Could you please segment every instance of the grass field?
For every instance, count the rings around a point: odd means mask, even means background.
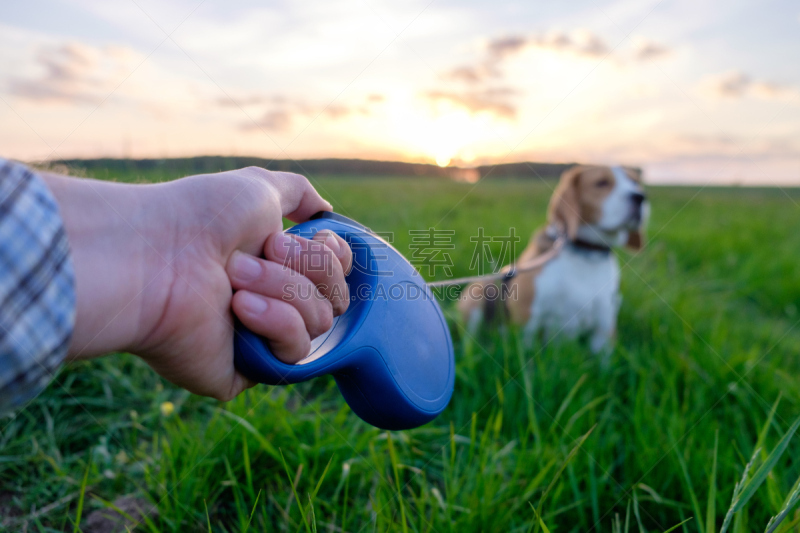
[[[87,514],[129,493],[156,503],[158,510],[141,531],[537,531],[664,531],[691,517],[677,531],[719,532],[736,485],[755,450],[761,448],[748,477],[765,480],[735,517],[729,531],[764,531],[771,516],[779,512],[800,474],[800,436],[789,442],[785,453],[770,456],[800,414],[800,190],[650,188],[653,209],[648,247],[637,255],[621,252],[623,296],[618,343],[607,370],[577,342],[522,349],[514,331],[493,331],[471,339],[454,321],[452,327],[458,368],[455,393],[448,409],[436,421],[416,430],[389,434],[366,425],[351,413],[329,377],[286,388],[256,387],[228,404],[193,396],[165,382],[132,356],[121,355],[67,367],[41,396],[14,417],[0,418],[0,514],[12,531],[72,531],[85,526]],[[394,231],[396,247],[410,257],[408,229],[454,229],[453,275],[465,275],[474,248],[469,239],[481,225],[488,235],[505,235],[513,225],[524,238],[542,222],[552,183],[500,181],[472,185],[422,179],[330,179],[316,181],[318,189],[340,211],[379,231]],[[793,509],[778,531],[799,526]],[[164,401],[175,404],[172,415],[161,412]],[[148,176],[111,176],[133,182]]]

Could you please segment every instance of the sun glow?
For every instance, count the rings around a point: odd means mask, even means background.
[[[466,147],[473,142],[474,133],[476,126],[469,114],[462,111],[451,111],[436,118],[431,125],[426,144],[429,152],[439,167],[447,167],[453,160],[462,159],[461,153],[465,151],[472,153]]]
[[[418,100],[409,99],[405,108],[399,105],[394,108],[388,121],[391,125],[390,131],[395,135],[394,146],[402,149],[407,159],[427,162],[444,168],[449,166],[468,167],[481,161],[507,153],[507,146],[501,139],[509,133],[507,124],[496,120],[493,116],[487,113],[472,113],[444,102],[435,106],[421,104]]]

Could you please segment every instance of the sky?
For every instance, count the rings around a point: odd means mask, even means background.
[[[199,155],[248,155],[282,159],[329,157],[397,160],[461,166],[522,161],[618,163],[643,167],[649,183],[800,184],[800,4],[795,0],[622,0],[612,1],[342,0],[264,1],[242,0],[28,0],[0,2],[0,155],[27,161],[100,157],[177,157]]]

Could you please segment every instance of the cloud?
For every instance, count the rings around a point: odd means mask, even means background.
[[[321,117],[333,122],[340,121],[356,115],[367,116],[373,113],[373,106],[382,103],[386,98],[380,94],[374,93],[366,96],[359,102],[352,105],[333,103],[326,106],[309,104],[301,100],[294,100],[278,95],[271,96],[259,95],[251,95],[233,99],[229,98],[221,98],[216,100],[217,105],[224,107],[233,107],[258,106],[265,109],[258,120],[251,120],[241,123],[240,128],[245,131],[251,131],[260,129],[280,133],[289,131],[301,119],[307,122]]]
[[[40,48],[35,57],[35,65],[44,72],[40,76],[27,78],[19,77],[9,79],[9,92],[18,97],[34,101],[63,104],[98,104],[108,97],[127,73],[131,71],[137,60],[137,54],[129,49],[116,46],[97,48],[74,42],[70,42],[59,46]]]
[[[716,97],[728,99],[737,99],[747,97],[758,97],[764,99],[800,99],[800,90],[794,87],[773,82],[755,79],[749,75],[737,70],[724,73],[707,78],[703,83],[708,91]]]
[[[299,119],[304,119],[307,123],[319,116],[323,116],[334,121],[339,120],[352,114],[351,110],[342,106],[337,106],[335,109],[315,108],[308,106],[287,105],[285,105],[264,111],[259,119],[245,121],[241,123],[241,129],[245,131],[251,131],[261,129],[278,133],[284,133],[290,131]]]
[[[500,88],[497,82],[505,78],[505,64],[511,59],[529,50],[539,50],[588,58],[600,58],[610,53],[610,48],[601,37],[587,30],[577,30],[570,33],[559,31],[523,36],[519,35],[494,38],[484,44],[482,57],[475,64],[458,66],[443,73],[442,78],[447,81],[455,82],[469,89],[443,90],[434,90],[423,93],[423,97],[435,104],[444,103],[466,110],[471,114],[487,113],[504,120],[515,120],[518,114],[518,107],[513,98],[520,92],[510,88],[504,82]],[[665,53],[651,42],[643,54],[652,57]]]
[[[637,61],[647,61],[664,57],[672,53],[671,49],[666,46],[641,37],[634,40],[634,49],[632,53],[624,49],[619,51],[612,50],[603,38],[588,30],[581,29],[570,32],[554,31],[544,34],[535,35],[528,38],[527,46],[540,49],[569,54],[579,57],[590,58],[598,58],[613,54],[619,60],[625,60],[626,56]]]
[[[472,85],[478,85],[494,79],[504,78],[503,65],[507,60],[528,50],[538,50],[571,55],[579,58],[596,59],[612,54],[612,50],[603,38],[588,30],[578,30],[567,32],[559,30],[526,36],[507,36],[490,39],[484,46],[483,58],[471,65],[462,65],[445,72],[442,77],[446,80],[460,82]],[[632,53],[624,51],[615,55],[618,60],[632,59],[636,61],[647,61],[661,58],[670,54],[671,50],[666,46],[641,38],[636,41],[635,49]]]
[[[444,73],[443,79],[474,85],[480,84],[493,79],[499,79],[504,77],[502,65],[506,60],[527,50],[532,49],[548,50],[563,53],[570,53],[574,55],[585,57],[598,57],[608,53],[609,48],[601,38],[587,30],[579,30],[569,34],[562,32],[558,32],[528,36],[507,36],[491,39],[484,45],[484,57],[474,65],[462,65]]]
[[[737,98],[744,95],[753,82],[749,76],[739,71],[734,71],[718,76],[714,79],[710,80],[711,87],[718,96]]]
[[[679,134],[663,142],[667,147],[667,155],[677,159],[695,157],[717,156],[726,155],[732,157],[742,156],[751,159],[776,158],[796,158],[800,147],[800,143],[795,138],[787,137],[767,137],[754,139],[749,135],[723,134]]]
[[[515,54],[523,50],[528,43],[527,39],[525,37],[515,36],[510,37],[504,37],[491,40],[487,46],[488,51],[491,56],[501,59]]]
[[[673,53],[670,49],[660,44],[642,39],[637,41],[634,54],[634,58],[639,61],[647,61],[664,57]]]
[[[261,118],[254,123],[252,122],[245,123],[242,125],[242,129],[247,130],[258,129],[262,129],[281,132],[289,129],[294,119],[294,114],[285,110],[272,110],[266,112]]]
[[[595,58],[604,56],[610,53],[610,49],[604,40],[595,34],[587,30],[578,30],[571,33],[557,31],[542,35],[533,36],[529,40],[528,44],[533,47],[558,52],[567,53],[581,57]]]
[[[472,114],[488,113],[504,119],[514,119],[517,115],[517,108],[510,99],[517,93],[512,89],[504,88],[498,89],[489,89],[478,91],[455,92],[441,91],[430,91],[424,94],[425,98],[434,103],[444,102],[456,107],[464,109]]]
[[[488,63],[471,66],[463,66],[457,67],[445,73],[443,77],[448,80],[463,82],[469,84],[478,84],[493,78],[502,78],[502,72]]]
[[[217,105],[221,107],[230,107],[234,108],[245,107],[258,106],[270,104],[279,104],[285,101],[279,97],[273,97],[257,94],[252,94],[239,97],[231,97],[227,95],[218,97],[214,102]]]

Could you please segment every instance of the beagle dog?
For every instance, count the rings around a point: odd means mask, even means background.
[[[611,251],[612,247],[626,245],[638,251],[643,245],[643,230],[649,211],[638,171],[627,167],[577,166],[564,172],[551,198],[548,211],[548,226],[534,234],[516,264],[522,266],[551,249],[559,236],[563,235],[566,240],[558,255],[537,269],[516,274],[508,266],[503,270],[508,273],[499,288],[494,282],[479,282],[466,287],[458,303],[458,308],[470,331],[475,331],[481,322],[491,320],[498,311],[503,311],[512,322],[523,327],[524,342],[530,346],[535,335],[542,334],[544,343],[557,336],[573,338],[586,336],[593,353],[609,351],[615,338],[616,322],[621,298],[619,294],[620,274],[617,258]]]

